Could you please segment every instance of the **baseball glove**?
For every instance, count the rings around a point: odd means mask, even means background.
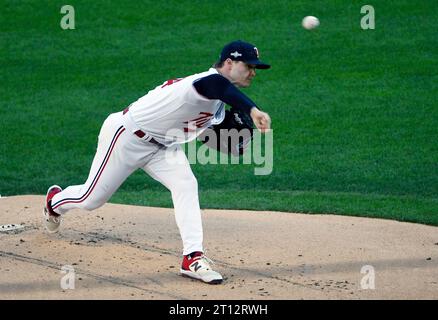
[[[251,141],[253,136],[254,124],[249,114],[239,110],[232,108],[230,110],[226,110],[224,120],[219,124],[208,128],[199,136],[199,140],[204,144],[213,149],[215,149],[221,152],[238,156],[242,155]]]

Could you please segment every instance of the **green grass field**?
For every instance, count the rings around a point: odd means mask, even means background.
[[[274,163],[272,175],[255,176],[253,165],[191,165],[199,182],[201,207],[206,208],[227,208],[339,214],[378,217],[438,225],[438,106],[436,102],[438,95],[438,4],[433,0],[369,2],[340,0],[326,1],[173,1],[74,1],[76,30],[63,30],[60,26],[62,1],[2,1],[0,12],[0,64],[1,68],[0,105],[0,194],[4,196],[23,194],[45,194],[47,187],[55,183],[65,186],[84,183],[93,157],[101,124],[108,114],[119,111],[157,85],[170,78],[185,76],[208,69],[216,59],[224,43],[240,39],[256,44],[263,59],[272,64],[272,69],[259,72],[247,94],[271,115],[274,132]],[[113,197],[110,202],[172,207],[169,191],[140,171],[130,177]],[[373,4],[376,13],[375,30],[362,30],[360,8],[366,4]],[[316,15],[322,23],[318,29],[310,31],[301,28],[301,19],[307,15]]]

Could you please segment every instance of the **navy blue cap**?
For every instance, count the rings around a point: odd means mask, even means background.
[[[270,65],[263,62],[259,60],[259,52],[257,48],[253,45],[240,40],[234,41],[226,45],[223,49],[220,56],[220,61],[224,61],[228,58],[234,61],[241,61],[250,64],[255,65],[257,69],[267,69],[271,67]]]

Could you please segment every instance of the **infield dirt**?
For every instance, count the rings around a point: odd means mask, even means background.
[[[44,196],[30,196],[0,197],[0,225],[21,224],[25,227],[14,231],[0,232],[0,299],[223,299],[406,299],[438,299],[438,227],[386,220],[328,215],[316,215],[259,211],[203,210],[204,242],[207,256],[215,262],[214,268],[225,276],[224,284],[214,286],[181,277],[179,271],[182,255],[182,245],[172,209],[110,204],[91,212],[77,210],[66,213],[60,232],[54,235],[47,234],[41,222]],[[74,289],[63,289],[61,285],[67,275],[62,269],[65,265],[74,268]]]

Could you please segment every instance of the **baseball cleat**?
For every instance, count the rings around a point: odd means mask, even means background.
[[[52,185],[48,190],[46,196],[45,204],[43,212],[43,217],[44,217],[43,221],[46,229],[49,233],[54,233],[58,232],[61,222],[61,215],[60,215],[56,213],[52,210],[50,202],[53,197],[58,193],[62,191],[62,188],[56,185]]]
[[[205,256],[202,252],[195,252],[191,254],[184,256],[183,262],[180,271],[181,275],[187,277],[193,278],[204,282],[210,284],[220,284],[223,280],[222,276],[219,273],[212,270],[210,264],[212,261]]]

